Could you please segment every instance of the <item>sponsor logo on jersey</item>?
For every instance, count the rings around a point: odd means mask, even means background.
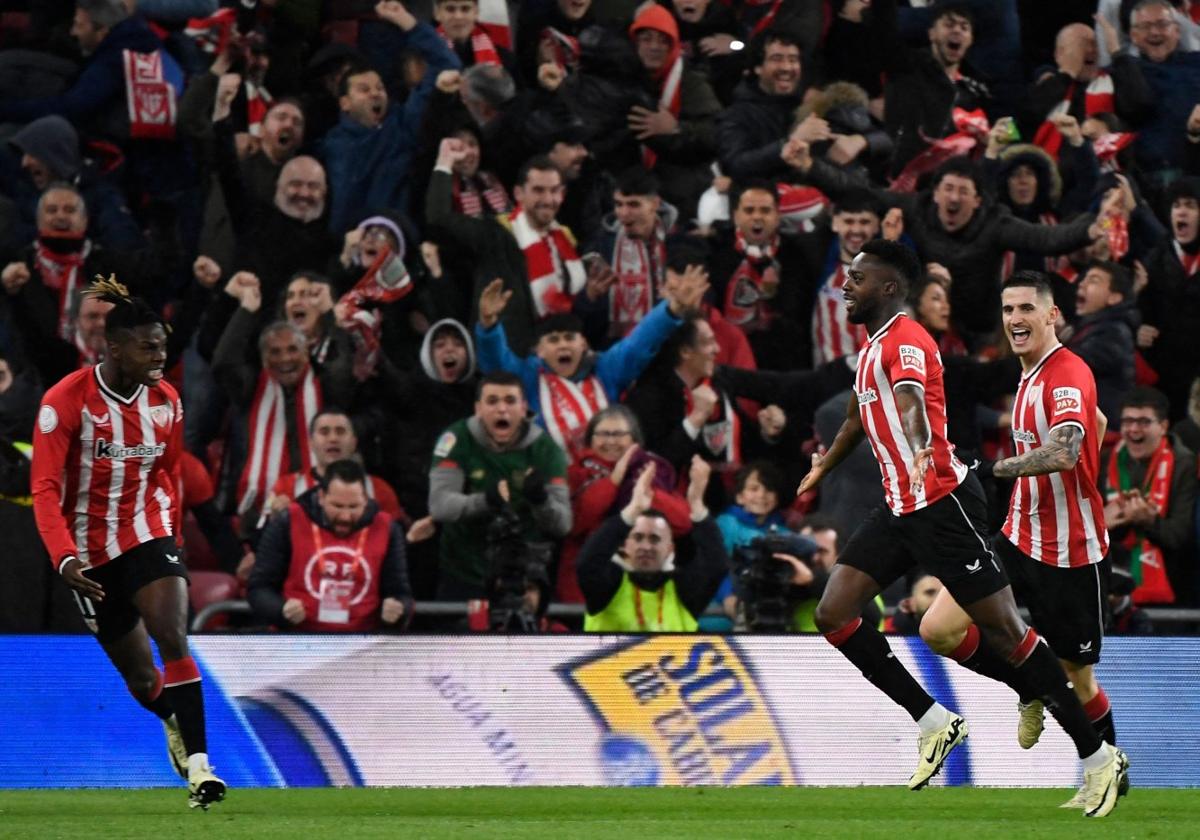
[[[860,406],[874,402],[878,400],[878,393],[874,388],[869,387],[862,391],[857,393],[857,399]]]
[[[38,427],[43,434],[49,434],[58,426],[58,416],[56,411],[51,405],[43,405],[40,410],[38,416]]]
[[[107,425],[110,421],[110,416],[108,412],[101,414],[96,414],[84,408],[82,412],[84,417],[90,419],[93,424],[98,426],[103,425]]]
[[[439,458],[444,458],[448,456],[453,449],[456,443],[456,435],[448,431],[442,434],[435,445],[434,453],[434,457]]]
[[[901,344],[898,349],[902,370],[913,370],[923,374],[925,373],[925,351],[916,345]]]
[[[1037,439],[1035,433],[1014,427],[1012,431],[1012,436],[1015,441],[1031,445],[1037,444]]]
[[[1067,413],[1079,412],[1082,407],[1082,395],[1080,389],[1072,387],[1059,387],[1052,390],[1052,395],[1054,402],[1054,415],[1056,416]]]
[[[94,446],[94,458],[98,460],[103,459],[119,460],[133,458],[159,457],[163,455],[167,444],[160,443],[152,445],[140,444],[125,446],[112,443],[103,439],[96,439]]]
[[[560,665],[559,673],[577,691],[585,708],[595,717],[606,775],[632,778],[637,784],[690,785],[794,784],[798,781],[771,709],[755,678],[732,641],[719,637],[659,636],[640,640]]]

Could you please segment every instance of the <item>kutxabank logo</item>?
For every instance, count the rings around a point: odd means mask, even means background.
[[[586,705],[602,731],[596,753],[607,783],[617,785],[790,785],[799,782],[784,741],[756,678],[734,643],[723,637],[662,635],[633,640],[563,664],[556,670]]]

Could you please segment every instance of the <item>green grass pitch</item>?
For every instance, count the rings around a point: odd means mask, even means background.
[[[616,838],[623,840],[722,838],[850,838],[976,840],[1061,837],[1082,840],[1109,838],[1190,838],[1200,834],[1200,790],[1134,789],[1108,818],[1088,821],[1079,812],[1057,809],[1072,791],[952,788],[935,788],[913,794],[901,788],[705,788],[605,789],[583,788],[351,789],[231,790],[229,798],[206,813],[187,809],[185,790],[138,790],[0,791],[0,838],[243,838],[296,840],[382,838]]]

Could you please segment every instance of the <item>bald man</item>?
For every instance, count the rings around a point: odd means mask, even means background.
[[[1055,70],[1046,69],[1030,87],[1030,112],[1044,120],[1061,113],[1069,113],[1082,125],[1088,118],[1107,113],[1114,113],[1128,119],[1130,105],[1123,93],[1130,88],[1131,74],[1138,89],[1143,87],[1135,58],[1123,52],[1114,57],[1110,66],[1101,68],[1100,52],[1095,33],[1091,27],[1081,23],[1072,23],[1062,28],[1057,35],[1055,47]]]

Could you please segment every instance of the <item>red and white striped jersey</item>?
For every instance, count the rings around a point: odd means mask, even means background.
[[[866,327],[848,322],[842,291],[846,278],[847,264],[839,262],[836,269],[825,280],[819,289],[814,307],[812,329],[814,349],[814,366],[819,366],[839,358],[856,353],[866,340]]]
[[[1077,465],[1071,470],[1042,475],[1020,477],[1013,488],[1008,515],[1001,532],[1022,552],[1033,559],[1057,567],[1079,567],[1100,562],[1109,550],[1103,511],[1104,504],[1097,485],[1100,440],[1096,430],[1097,397],[1093,374],[1082,358],[1058,344],[1021,378],[1012,413],[1012,435],[1017,456],[1047,445],[1052,431],[1067,424],[1080,427],[1085,437]]]
[[[863,427],[880,466],[887,503],[895,516],[904,515],[926,507],[952,492],[966,477],[968,470],[955,456],[948,439],[942,364],[936,344],[926,330],[903,313],[898,313],[878,330],[859,354],[855,387]],[[904,435],[894,389],[905,382],[922,387],[933,449],[932,464],[921,489],[914,492],[908,479],[913,465],[913,453]]]
[[[151,388],[141,386],[128,398],[116,394],[101,379],[99,366],[83,368],[65,377],[44,395],[34,434],[31,479],[37,525],[55,568],[69,555],[75,555],[85,567],[101,565],[143,543],[176,533],[177,465],[183,445],[183,410],[177,391],[165,381]]]

